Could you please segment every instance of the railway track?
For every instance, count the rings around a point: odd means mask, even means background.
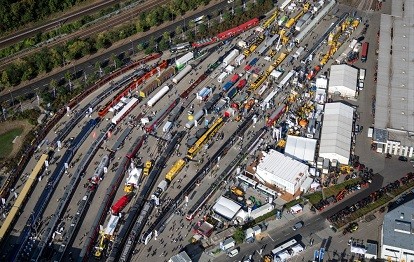
[[[160,5],[170,2],[167,0],[149,0],[144,3],[133,8],[120,13],[118,15],[96,24],[90,26],[84,29],[77,31],[72,34],[65,36],[47,44],[34,48],[26,50],[12,56],[6,57],[0,60],[0,69],[4,69],[7,65],[15,61],[16,59],[24,57],[44,48],[50,48],[75,38],[85,38],[92,35],[108,30],[108,28],[112,28],[134,19],[135,16],[141,12],[147,11],[152,9],[155,5]]]

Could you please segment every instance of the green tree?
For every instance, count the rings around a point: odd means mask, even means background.
[[[3,70],[2,75],[1,81],[3,85],[6,85],[4,86],[9,87],[10,85],[10,80],[9,75],[7,71],[8,70]]]
[[[144,32],[145,30],[145,25],[142,21],[138,21],[135,23],[136,31],[139,32]]]
[[[237,244],[240,244],[244,242],[245,236],[245,232],[241,229],[243,228],[237,228],[233,235],[233,239],[235,240]]]
[[[183,31],[183,30],[182,26],[177,26],[175,30],[175,34],[178,35],[180,35]]]

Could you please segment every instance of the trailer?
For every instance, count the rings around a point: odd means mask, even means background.
[[[163,127],[163,133],[166,133],[170,131],[173,125],[173,123],[169,121],[167,121]]]
[[[364,42],[362,45],[361,56],[361,60],[362,62],[366,62],[367,60],[369,45],[369,43],[368,42]]]
[[[232,99],[234,98],[238,91],[239,90],[235,87],[233,88],[228,92],[227,97],[227,98],[231,100]]]
[[[203,89],[198,92],[196,98],[199,100],[205,101],[211,94],[212,93],[212,89],[208,87],[204,87]]]
[[[117,124],[128,114],[132,111],[133,108],[137,105],[139,101],[138,99],[133,97],[134,98],[131,98],[129,102],[122,108],[120,112],[115,115],[112,119],[111,122],[116,125]]]
[[[176,67],[180,69],[181,68],[189,61],[194,58],[194,52],[190,52],[188,53],[176,60]]]
[[[182,80],[192,69],[192,66],[190,65],[188,65],[182,69],[173,79],[173,83],[178,84],[178,82]]]
[[[191,129],[195,124],[195,122],[198,122],[204,115],[204,110],[201,110],[199,111],[194,115],[192,120],[188,121],[185,125],[185,126],[187,129]]]
[[[240,53],[238,49],[234,49],[223,59],[223,63],[225,67],[226,66],[230,64],[239,54]]]
[[[242,79],[237,85],[238,86],[236,86],[238,90],[239,90],[243,89],[246,84],[247,84],[247,80],[246,79]]]
[[[151,107],[155,105],[170,89],[169,86],[164,86],[161,90],[156,93],[147,103],[148,106]]]
[[[223,82],[224,78],[225,78],[229,75],[228,74],[227,72],[222,72],[217,79],[218,82],[221,83]]]
[[[244,60],[245,59],[245,55],[243,54],[241,54],[235,58],[235,61],[236,65],[240,66]]]

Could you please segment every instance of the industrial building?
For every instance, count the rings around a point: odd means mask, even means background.
[[[354,113],[354,108],[338,101],[333,103],[326,103],[323,120],[321,136],[319,152],[319,157],[322,157],[331,161],[336,160],[342,164],[348,164],[351,152],[353,119]]]
[[[287,138],[285,149],[285,154],[293,158],[311,163],[315,162],[315,153],[317,144],[317,140],[315,139],[308,138],[288,135]]]
[[[281,153],[275,150],[271,150],[267,153],[262,151],[263,156],[256,168],[255,176],[261,181],[272,185],[288,193],[293,195],[300,190],[301,186],[306,179],[309,175],[308,171],[309,167],[305,164]]]
[[[381,249],[381,258],[391,261],[413,261],[414,259],[414,200],[411,200],[389,211],[384,217],[384,221],[382,226],[381,237],[382,242]]]
[[[413,26],[414,6],[414,1],[396,0],[392,2],[391,15],[385,14],[381,15],[379,38],[378,61],[378,66],[376,92],[374,132],[373,140],[377,145],[377,151],[381,153],[389,153],[394,155],[413,156],[414,138],[414,103],[413,99],[414,89],[414,70],[410,69],[413,62],[414,50],[414,30]],[[376,59],[372,57],[367,59]]]
[[[357,95],[358,73],[358,69],[345,64],[339,65],[332,65],[330,69],[330,74],[328,88],[328,93],[343,96],[341,97],[353,98]]]

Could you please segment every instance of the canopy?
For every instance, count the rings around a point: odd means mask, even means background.
[[[296,213],[302,211],[302,209],[303,209],[301,205],[297,204],[297,205],[291,207],[290,209],[291,211]]]

